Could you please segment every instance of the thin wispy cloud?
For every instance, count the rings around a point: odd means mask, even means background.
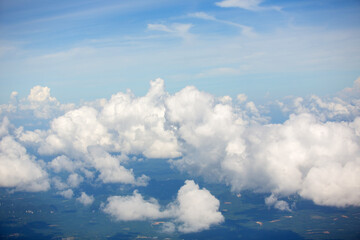
[[[254,33],[253,28],[248,26],[236,23],[230,21],[222,20],[218,19],[213,16],[203,12],[194,12],[196,13],[192,13],[188,14],[189,17],[198,18],[200,19],[212,21],[228,25],[240,28],[242,30],[242,34],[245,36],[250,37],[256,36],[256,33]]]
[[[236,8],[241,8],[247,10],[254,11],[271,10],[275,10],[280,11],[281,9],[281,7],[275,6],[264,6],[260,5],[265,1],[261,0],[222,0],[224,1],[216,2],[215,4],[220,7],[227,8],[235,7]]]
[[[183,39],[188,41],[192,39],[193,37],[194,36],[190,33],[190,29],[191,29],[193,25],[191,24],[174,23],[169,25],[159,24],[148,24],[147,27],[148,30],[155,31],[165,32],[177,37],[179,37]]]

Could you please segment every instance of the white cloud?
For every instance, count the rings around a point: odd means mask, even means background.
[[[237,97],[238,102],[241,103],[245,102],[247,99],[247,98],[246,94],[238,94]]]
[[[36,86],[32,88],[28,97],[28,100],[31,102],[39,102],[50,101],[48,102],[56,101],[56,99],[55,98],[50,96],[50,88],[46,87]]]
[[[264,1],[262,0],[223,0],[215,3],[217,6],[226,8],[231,7],[243,8],[244,9],[253,11],[266,10],[282,10],[280,9],[282,8],[273,6],[271,7],[264,7],[259,5]]]
[[[269,192],[282,196],[296,193],[321,205],[337,206],[360,205],[360,198],[358,194],[360,187],[360,173],[359,116],[352,121],[346,122],[323,121],[319,115],[306,113],[293,114],[287,121],[281,124],[264,124],[260,112],[254,103],[250,102],[244,104],[246,112],[241,106],[235,107],[222,103],[216,103],[216,99],[191,87],[188,87],[167,99],[167,120],[175,126],[174,132],[181,141],[182,159],[171,161],[173,165],[192,174],[199,175],[211,181],[221,181],[230,185],[234,191],[249,189],[264,192]],[[273,205],[279,208],[286,209],[286,203],[280,202]],[[338,108],[330,108],[330,112],[337,112]]]
[[[69,189],[65,190],[57,193],[60,195],[64,197],[65,198],[70,199],[72,198],[74,194],[72,190],[73,189]]]
[[[23,99],[18,103],[19,110],[32,110],[36,118],[50,119],[64,112],[73,108],[75,106],[72,104],[60,104],[56,98],[50,95],[50,88],[46,87],[39,86],[35,86],[30,90],[30,94],[28,95],[27,100]]]
[[[158,203],[153,197],[148,200],[144,200],[141,194],[136,191],[134,191],[132,196],[112,196],[107,199],[108,203],[104,206],[103,211],[113,216],[116,220],[123,221],[144,220],[151,219],[155,219],[162,218],[167,216],[167,214],[161,211]]]
[[[45,191],[49,189],[50,185],[48,180],[46,171],[40,166],[33,156],[28,155],[25,148],[19,143],[15,141],[12,136],[4,136],[0,141],[0,187],[7,187],[14,188],[17,190],[33,191],[34,192],[41,191]]]
[[[67,111],[73,109],[75,105],[73,104],[61,104],[56,98],[51,96],[50,92],[50,88],[46,87],[38,86],[34,86],[30,91],[29,95],[25,98],[18,99],[18,92],[13,91],[10,96],[10,102],[7,104],[0,105],[0,113],[7,113],[11,117],[16,116],[17,118],[26,116],[32,122],[39,119],[42,120],[51,119],[62,114]]]
[[[256,35],[254,32],[252,27],[237,23],[230,21],[222,20],[215,17],[206,13],[202,12],[194,12],[196,13],[191,13],[187,15],[190,17],[197,18],[205,20],[212,21],[228,25],[239,28],[242,30],[242,35],[249,37],[255,37]],[[236,69],[231,69],[224,68],[226,74],[229,70],[231,70],[230,73],[233,73],[234,71],[238,72],[240,70]],[[218,69],[223,69],[221,68],[215,68]]]
[[[170,222],[164,222],[161,227],[161,231],[165,233],[172,233],[176,231],[176,227],[174,223]]]
[[[86,153],[88,145],[100,145],[105,146],[111,144],[111,137],[106,128],[97,119],[98,112],[94,108],[88,107],[81,107],[81,108],[67,112],[66,114],[55,119],[51,123],[51,127],[45,140],[39,148],[39,153],[44,154],[54,154],[58,153],[67,154],[76,154],[75,155]]]
[[[135,98],[131,92],[126,93],[118,93],[112,96],[110,100],[105,104],[101,112],[101,120],[105,125],[116,133],[114,141],[120,145],[115,146],[116,150],[126,153],[138,154],[141,153],[150,158],[169,158],[181,156],[178,150],[177,140],[171,131],[166,129],[164,100],[168,97],[164,89],[164,81],[161,79],[157,79],[151,82],[151,87],[147,94],[143,97]]]
[[[47,131],[45,139],[41,143],[39,149],[39,154],[60,154],[69,155],[77,158],[87,153],[89,146],[100,146],[107,150],[115,152],[118,151],[127,154],[143,154],[148,157],[155,158],[161,158],[178,157],[180,154],[177,148],[177,140],[171,131],[165,129],[165,108],[163,102],[166,96],[163,80],[159,79],[151,82],[151,88],[145,97],[135,98],[131,92],[125,93],[118,93],[112,96],[110,100],[102,103],[99,111],[92,107],[84,106],[69,112],[51,121],[51,129]]]
[[[9,125],[10,127],[10,122],[7,117],[4,117],[2,120],[0,127],[0,138],[4,136],[8,135],[9,132],[8,131]]]
[[[305,179],[300,194],[302,197],[312,199],[317,205],[322,205],[342,207],[349,206],[360,206],[360,188],[359,183],[360,165],[360,161],[359,157],[355,157],[355,159],[345,162],[334,162],[326,164],[323,166],[316,166],[311,169]]]
[[[193,12],[195,13],[190,13],[188,16],[201,19],[208,20],[216,21],[217,19],[215,17],[204,12]]]
[[[79,186],[82,181],[83,183],[83,177],[82,177],[76,173],[73,173],[69,175],[67,179],[67,182],[69,186],[75,188]]]
[[[358,77],[354,82],[353,86],[348,88],[343,89],[339,94],[341,98],[350,99],[358,99],[360,96],[360,77]]]
[[[314,115],[318,118],[323,121],[341,121],[345,120],[347,121],[355,119],[356,117],[360,115],[360,104],[359,97],[356,97],[356,94],[352,95],[352,94],[357,92],[355,87],[353,88],[348,88],[342,91],[335,96],[331,98],[321,98],[314,95],[309,98],[303,98],[299,97],[289,98],[282,102],[279,101],[278,104],[281,109],[284,113],[295,113],[299,114],[304,113],[310,113]],[[350,95],[345,96],[346,91]]]
[[[144,175],[136,178],[131,170],[124,168],[121,164],[122,160],[127,159],[126,154],[142,154],[147,157],[154,158],[180,157],[177,140],[172,131],[167,129],[166,125],[164,100],[168,96],[164,89],[164,82],[160,79],[152,80],[150,90],[144,97],[136,98],[131,92],[114,94],[111,98],[93,106],[89,103],[85,106],[69,111],[63,115],[52,120],[48,131],[44,130],[24,131],[22,127],[17,130],[17,135],[20,140],[29,145],[37,147],[40,155],[50,155],[61,154],[47,165],[56,172],[64,170],[72,172],[76,169],[87,172],[86,168],[92,167],[100,172],[99,179],[106,183],[124,183],[142,186],[147,184],[148,178]],[[117,155],[109,155],[109,151],[122,153]]]
[[[91,205],[94,201],[94,197],[92,195],[90,196],[85,193],[85,192],[82,192],[80,197],[76,198],[77,202],[78,201],[85,206]]]
[[[206,189],[200,189],[198,185],[191,180],[187,180],[184,186],[182,186],[178,192],[177,198],[176,202],[171,205],[171,210],[176,217],[174,222],[180,223],[178,230],[185,233],[196,232],[208,229],[213,225],[219,224],[223,222],[224,218],[219,210],[220,202]]]
[[[21,178],[12,179],[11,171],[4,171],[9,177],[2,178],[3,186],[30,189],[24,182],[38,182],[37,189],[48,189],[47,175],[38,162],[26,153],[26,149],[21,145],[30,146],[38,150],[39,155],[50,155],[55,157],[46,167],[53,169],[54,174],[64,170],[72,173],[68,180],[53,178],[55,188],[61,191],[70,187],[77,187],[84,178],[77,174],[85,174],[90,181],[93,178],[104,183],[122,183],[145,187],[149,178],[145,176],[135,176],[132,170],[124,167],[124,161],[131,161],[127,156],[129,154],[144,155],[147,158],[176,158],[170,162],[181,170],[203,177],[207,180],[229,184],[233,190],[238,192],[246,189],[272,194],[281,198],[295,193],[318,204],[331,206],[360,206],[360,117],[357,92],[359,80],[357,80],[352,88],[345,90],[332,99],[313,96],[310,99],[294,98],[289,103],[285,101],[280,106],[291,115],[284,123],[272,124],[262,115],[264,108],[246,99],[245,95],[238,95],[238,101],[232,101],[230,97],[216,97],[190,86],[172,95],[165,92],[164,81],[160,79],[151,82],[151,88],[144,97],[136,97],[130,92],[114,94],[109,100],[102,100],[95,103],[87,103],[50,121],[50,128],[47,130],[24,131],[22,126],[14,130],[10,126],[9,120],[3,119],[0,129],[1,142],[10,146],[1,151],[2,163],[0,166],[6,170],[21,161],[24,169],[24,181]],[[177,206],[178,216],[173,211],[170,217],[178,230],[185,232],[194,229],[205,229],[209,224],[205,222],[202,227],[201,221],[198,226],[186,219],[186,211],[180,219],[181,205],[178,199]],[[47,99],[51,97],[46,89],[39,90],[41,94],[34,93],[32,99]],[[287,210],[287,203],[277,200],[271,204],[276,208]],[[170,214],[169,208],[160,208],[160,214]],[[344,91],[352,94],[347,98],[341,95]],[[26,172],[28,169],[35,169],[31,176]],[[16,139],[7,135],[15,133]]]
[[[56,176],[52,178],[52,183],[54,187],[58,190],[63,190],[69,187],[66,183],[62,182],[60,178]]]
[[[204,78],[212,77],[217,76],[235,75],[237,75],[241,74],[242,70],[239,68],[221,67],[219,68],[217,68],[209,69],[197,74],[197,77]]]
[[[189,31],[193,25],[192,24],[174,23],[170,25],[158,24],[148,24],[147,27],[148,30],[165,32],[173,35],[179,37],[183,38],[185,40],[190,40],[194,37],[193,36]]]
[[[136,179],[132,171],[127,169],[120,165],[121,159],[125,157],[121,155],[117,157],[112,156],[99,147],[90,147],[89,150],[89,160],[94,167],[100,172],[99,178],[105,183],[123,183],[136,185],[141,186],[146,186],[149,179],[147,176],[143,175]]]
[[[220,203],[207,189],[199,189],[199,186],[192,181],[189,180],[179,189],[176,201],[169,204],[166,208],[162,209],[156,199],[152,198],[146,200],[136,191],[130,196],[113,196],[108,198],[107,204],[103,206],[103,211],[113,216],[116,220],[123,221],[158,219],[164,219],[169,218],[173,221],[165,224],[162,230],[166,232],[172,232],[177,228],[178,231],[186,233],[193,232],[197,232],[203,230],[208,229],[213,225],[219,224],[224,221],[224,218],[219,210]]]
[[[269,206],[273,206],[273,207],[282,211],[291,211],[291,210],[288,203],[282,200],[278,200],[276,196],[273,194],[272,193],[269,197],[265,198],[265,204]]]
[[[73,161],[72,161],[66,156],[62,155],[55,158],[50,162],[48,164],[49,167],[53,169],[56,173],[58,173],[63,170],[70,172],[73,172],[76,168],[76,167]]]

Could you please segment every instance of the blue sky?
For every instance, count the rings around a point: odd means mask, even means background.
[[[63,102],[75,102],[103,97],[107,98],[112,94],[129,88],[137,95],[144,95],[148,89],[149,81],[159,77],[164,79],[168,91],[173,94],[188,85],[194,85],[198,88],[218,96],[229,95],[233,97],[240,93],[246,93],[251,99],[258,100],[278,98],[290,95],[303,96],[312,94],[329,95],[351,85],[360,74],[360,2],[351,0],[303,1],[219,0],[212,1],[196,0],[172,1],[168,0],[80,1],[4,1],[0,2],[0,65],[1,103],[7,102],[12,91],[17,91],[24,97],[34,85],[48,86],[56,98]]]

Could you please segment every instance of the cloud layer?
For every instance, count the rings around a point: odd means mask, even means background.
[[[289,203],[278,199],[295,194],[321,205],[341,207],[360,206],[360,124],[359,78],[352,86],[331,97],[288,98],[272,103],[271,107],[258,105],[248,100],[245,94],[239,94],[235,101],[228,96],[217,97],[189,86],[174,94],[166,93],[163,79],[156,79],[150,83],[150,89],[144,97],[136,97],[131,91],[117,93],[106,99],[83,103],[79,106],[62,104],[50,95],[50,88],[37,86],[33,88],[27,98],[21,99],[14,92],[8,105],[1,105],[0,148],[0,186],[17,190],[36,191],[47,191],[51,186],[57,190],[59,195],[69,198],[73,197],[75,188],[80,189],[84,181],[105,184],[128,184],[132,186],[146,186],[149,180],[147,175],[136,176],[133,170],[126,167],[128,161],[136,161],[136,156],[169,159],[171,165],[193,176],[201,176],[207,181],[228,184],[234,192],[249,190],[270,194],[264,203],[277,209],[290,211]],[[223,221],[222,215],[218,211],[219,201],[205,189],[200,189],[193,181],[187,181],[179,191],[176,200],[167,206],[162,206],[154,199],[145,200],[137,190],[130,196],[114,196],[109,198],[103,210],[119,220],[172,219],[164,227],[164,231],[196,232]],[[267,112],[275,107],[289,117],[282,122],[273,123]],[[94,198],[83,193],[77,200],[85,205],[91,204]]]

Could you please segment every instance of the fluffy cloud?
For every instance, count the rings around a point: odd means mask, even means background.
[[[69,187],[66,183],[62,182],[60,178],[56,176],[57,177],[53,177],[52,180],[51,178],[53,186],[58,190],[63,190]]]
[[[73,161],[72,161],[66,156],[62,155],[57,157],[50,162],[49,161],[48,166],[56,172],[58,173],[59,172],[63,170],[70,172],[73,172],[76,168],[76,167]]]
[[[83,183],[83,178],[79,175],[75,173],[71,173],[67,179],[67,182],[69,186],[75,188],[79,186],[82,181]]]
[[[304,197],[313,200],[316,204],[339,206],[360,205],[360,196],[358,195],[360,188],[359,181],[360,153],[358,127],[359,117],[352,123],[336,122],[330,122],[322,123],[310,114],[294,115],[283,124],[272,124],[261,126],[253,126],[248,128],[243,135],[239,135],[233,140],[229,141],[223,158],[217,158],[221,167],[213,169],[213,163],[205,164],[199,160],[194,161],[192,155],[190,160],[179,160],[174,162],[175,165],[193,172],[194,165],[201,164],[202,169],[197,173],[203,175],[206,171],[206,176],[214,175],[230,184],[235,192],[245,189],[251,189],[264,192],[271,192],[286,195],[297,193]]]
[[[192,87],[188,87],[167,99],[167,120],[174,125],[174,131],[181,143],[182,158],[172,161],[173,165],[184,171],[201,176],[208,180],[225,182],[231,186],[234,192],[248,189],[282,195],[298,194],[303,197],[322,205],[337,206],[360,205],[360,198],[358,194],[360,187],[360,161],[359,116],[350,122],[325,121],[319,114],[300,112],[296,114],[292,114],[288,120],[280,124],[262,124],[261,116],[255,105],[250,102],[242,103],[247,112],[225,103],[217,103],[215,98]],[[331,112],[337,112],[338,108],[331,108]],[[281,204],[273,204],[280,207]]]
[[[171,158],[180,156],[178,149],[177,140],[171,131],[166,129],[164,100],[167,95],[164,90],[164,82],[160,79],[151,82],[151,88],[145,97],[136,98],[131,92],[123,93],[118,93],[112,96],[110,100],[102,103],[98,110],[93,107],[85,106],[69,111],[65,114],[51,121],[51,128],[46,132],[26,132],[22,133],[21,138],[25,141],[36,141],[40,143],[39,154],[69,154],[77,157],[87,153],[88,147],[93,146],[100,146],[106,150],[114,152],[118,151],[127,154],[143,154],[147,157],[152,158]]]
[[[177,198],[176,202],[172,204],[170,211],[174,214],[175,218],[175,222],[180,223],[178,230],[185,233],[202,231],[208,229],[213,225],[219,224],[224,221],[224,218],[219,210],[220,202],[206,189],[200,189],[198,185],[191,180],[187,180],[184,186],[182,186],[178,192]]]
[[[99,179],[100,179],[105,183],[123,183],[136,185],[141,186],[146,186],[149,179],[147,176],[143,175],[136,179],[131,169],[129,170],[120,165],[121,161],[128,158],[122,155],[118,156],[113,156],[106,152],[100,147],[90,147],[89,150],[89,157],[88,159],[95,168],[100,171]]]
[[[349,121],[355,118],[360,115],[360,100],[353,98],[339,98],[338,96],[331,98],[321,98],[317,96],[312,96],[306,99],[299,97],[289,99],[285,102],[278,101],[277,103],[283,112],[292,114],[294,113],[299,114],[306,113],[310,113],[314,115],[318,118],[323,121]]]
[[[49,155],[54,159],[45,165],[55,175],[63,170],[69,173],[68,179],[52,178],[55,188],[62,191],[72,186],[76,187],[85,178],[99,180],[104,183],[123,183],[138,186],[146,186],[148,180],[146,176],[135,176],[132,170],[124,167],[125,161],[132,161],[127,155],[143,155],[148,158],[172,158],[171,164],[181,170],[191,174],[204,177],[206,180],[225,183],[231,186],[232,190],[238,192],[246,189],[273,194],[267,200],[268,205],[285,210],[287,205],[278,199],[295,193],[318,204],[332,206],[360,206],[360,145],[359,80],[356,80],[353,87],[344,90],[332,98],[322,98],[315,96],[306,99],[300,98],[293,98],[288,101],[278,102],[283,111],[289,113],[289,118],[281,123],[271,124],[268,118],[263,116],[264,107],[247,100],[246,95],[242,94],[234,101],[228,96],[217,98],[190,86],[172,95],[168,94],[164,89],[164,81],[158,78],[150,83],[151,87],[144,97],[136,97],[129,91],[112,95],[108,100],[103,99],[93,103],[87,103],[49,120],[49,129],[24,130],[24,127],[12,128],[8,119],[4,117],[0,127],[0,133],[2,144],[10,145],[1,151],[2,161],[1,168],[6,169],[5,174],[11,176],[10,166],[24,160],[23,169],[36,169],[31,177],[24,173],[25,180],[18,178],[11,181],[4,177],[2,186],[14,187],[18,189],[31,179],[37,179],[38,185],[46,189],[47,175],[38,162],[26,153],[24,146],[37,150],[39,155]],[[55,101],[48,88],[36,87],[31,92],[27,101],[51,105]],[[176,228],[184,232],[192,228],[186,225],[191,219],[182,220],[187,214],[180,215],[181,203],[177,200],[178,213],[171,215]],[[169,214],[169,207],[165,210],[160,208],[160,214]],[[190,224],[195,229],[206,229],[200,226]],[[139,198],[138,192],[132,196]]]
[[[18,92],[12,92],[10,98],[9,104],[4,104],[0,106],[0,115],[5,113],[12,116],[17,116],[17,117],[26,115],[30,118],[39,119],[51,119],[62,114],[67,111],[74,108],[74,104],[61,104],[56,98],[51,96],[50,92],[50,88],[46,87],[38,86],[34,86],[30,91],[30,93],[27,98],[18,99]]]
[[[85,173],[89,173],[88,168],[94,168],[100,172],[99,179],[106,183],[125,183],[142,186],[147,184],[148,178],[144,175],[136,178],[131,170],[125,168],[120,164],[127,159],[126,154],[140,154],[150,158],[171,158],[180,156],[176,137],[166,123],[165,114],[166,110],[164,102],[168,95],[164,90],[164,81],[160,78],[150,83],[151,87],[148,93],[143,97],[136,98],[131,92],[114,94],[109,100],[104,100],[93,103],[88,103],[84,106],[68,111],[63,115],[51,120],[49,130],[43,130],[25,131],[21,126],[17,131],[17,138],[26,145],[37,148],[39,155],[60,155],[48,163],[48,167],[57,173],[63,170],[73,172],[78,169]],[[55,100],[49,96],[49,88],[36,88],[32,91],[30,100],[36,101]],[[117,152],[121,154],[112,155],[108,152]]]
[[[82,192],[80,197],[76,198],[76,200],[85,206],[87,206],[91,205],[94,201],[95,200],[93,196],[92,195],[90,196],[88,195],[84,192]]]
[[[49,189],[50,185],[48,180],[46,171],[36,162],[35,158],[26,153],[26,149],[11,136],[4,136],[0,141],[0,187],[9,187],[17,189],[15,190],[35,191],[45,191]]]
[[[131,92],[125,93],[118,93],[112,96],[110,100],[105,104],[101,112],[101,121],[109,128],[116,133],[114,138],[118,144],[117,148],[123,152],[128,153],[137,154],[141,153],[150,158],[171,158],[180,156],[178,149],[177,140],[171,131],[166,129],[164,100],[168,96],[164,89],[164,81],[161,79],[157,79],[151,82],[151,87],[149,91],[144,97],[135,98]]]
[[[242,132],[244,121],[238,121],[233,108],[230,104],[217,103],[215,98],[209,94],[199,91],[193,87],[187,87],[169,98],[166,103],[167,109],[167,119],[172,125],[175,133],[181,141],[181,149],[184,157],[172,163],[181,169],[194,174],[198,174],[203,176],[210,180],[221,180],[221,173],[216,171],[221,169],[221,159],[224,154],[227,142],[231,139],[235,138],[238,134]]]
[[[353,86],[351,87],[346,88],[339,92],[339,94],[340,98],[348,100],[359,100],[360,92],[360,77],[358,77],[354,82]]]
[[[160,219],[168,218],[172,219],[172,222],[167,223],[163,230],[166,232],[170,232],[175,230],[175,226],[177,226],[178,231],[186,233],[199,231],[208,229],[213,225],[219,224],[224,221],[224,218],[219,210],[220,203],[207,189],[199,189],[199,186],[192,181],[187,180],[178,192],[177,198],[174,202],[169,204],[166,208],[162,209],[156,199],[151,198],[145,201],[141,194],[136,191],[135,190],[132,196],[113,196],[108,198],[107,204],[103,206],[103,211],[111,215],[117,220],[125,221],[134,220]]]
[[[25,109],[29,109],[34,111],[34,115],[39,118],[43,118],[48,119],[68,110],[72,109],[75,106],[72,104],[67,104],[67,105],[59,103],[56,98],[52,97],[50,94],[50,88],[40,86],[36,86],[31,89],[30,93],[27,98],[28,102],[22,102],[18,107],[23,110]]]
[[[74,194],[72,190],[70,189],[66,189],[68,190],[65,190],[57,193],[60,195],[68,199],[71,199],[72,198]]]
[[[136,191],[135,190],[132,196],[112,196],[107,199],[108,203],[103,209],[104,212],[109,214],[117,220],[126,221],[139,220],[156,219],[166,217],[167,214],[161,211],[160,210],[160,206],[156,200],[152,198],[148,200],[144,200],[141,194]]]
[[[55,119],[51,123],[51,128],[45,140],[39,148],[39,154],[66,154],[70,152],[75,155],[82,153],[86,153],[88,146],[95,145],[100,145],[105,146],[111,144],[111,137],[106,128],[97,119],[98,112],[93,108],[84,106],[78,109],[67,112],[66,114]]]
[[[7,117],[4,117],[2,120],[0,127],[0,137],[2,137],[8,135],[9,132],[8,131],[9,125],[10,127],[10,122]]]
[[[269,197],[265,198],[265,204],[269,206],[273,206],[273,207],[282,211],[291,211],[291,210],[288,203],[282,200],[278,200],[276,196],[273,194],[272,193]]]
[[[314,95],[309,98],[295,97],[290,97],[282,101],[277,101],[278,105],[284,113],[293,114],[310,113],[314,115],[322,121],[352,121],[360,115],[360,78],[358,78],[354,83],[352,87],[346,88],[339,92],[333,97],[321,98]]]

